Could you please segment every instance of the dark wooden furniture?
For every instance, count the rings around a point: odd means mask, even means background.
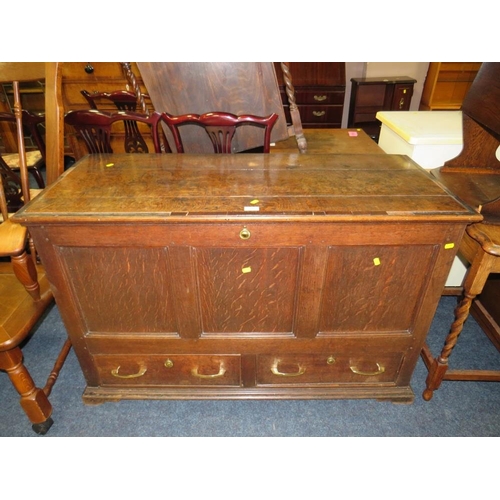
[[[0,370],[5,371],[20,396],[20,404],[32,424],[32,428],[36,433],[45,434],[52,425],[52,407],[48,399],[49,395],[71,346],[69,339],[65,344],[43,388],[37,387],[23,361],[22,346],[28,340],[33,328],[53,301],[53,296],[42,267],[35,265],[35,256],[27,254],[28,236],[27,229],[12,221],[9,217],[6,200],[2,184],[0,184],[0,209],[2,220],[0,224],[0,302]],[[22,186],[24,200],[29,201],[30,193],[27,184],[27,171],[18,81],[14,81],[15,111]],[[18,77],[24,71],[16,72],[14,67],[9,69]],[[9,78],[4,72],[3,78]]]
[[[91,93],[86,90],[81,90],[81,94],[87,101],[91,109],[98,109],[102,111],[113,111],[115,107],[119,111],[136,111],[138,102],[137,95],[133,92],[125,90],[119,90],[108,92],[99,92],[95,91]],[[111,104],[113,105],[111,109],[105,108],[103,103]]]
[[[168,113],[162,113],[161,117],[162,122],[166,123],[173,138],[176,153],[185,153],[190,151],[185,151],[182,139],[182,130],[185,127],[194,126],[203,129],[206,134],[206,139],[209,139],[212,144],[214,153],[234,153],[235,133],[242,127],[256,127],[262,129],[263,138],[260,143],[264,153],[269,153],[270,147],[270,142],[272,129],[279,117],[275,112],[265,117],[250,115],[236,115],[218,111],[201,114],[190,114],[175,116]]]
[[[80,158],[86,151],[85,145],[72,140],[73,136],[66,137],[64,131],[64,114],[70,110],[88,109],[89,103],[80,91],[85,90],[92,94],[108,93],[120,89],[135,93],[138,98],[138,111],[145,113],[156,110],[173,114],[199,113],[221,110],[235,114],[255,114],[263,117],[275,112],[280,116],[270,139],[274,142],[287,140],[289,136],[294,135],[301,153],[307,150],[297,107],[291,106],[292,126],[287,126],[273,63],[111,63],[54,62],[45,64],[47,142],[48,146],[47,183],[52,183],[64,172],[64,153]],[[254,136],[249,128],[249,136],[236,149],[243,151],[260,146],[261,134],[256,130]],[[278,77],[287,79],[287,92],[293,95],[289,73],[284,77],[281,69]],[[210,143],[206,152],[213,152]],[[150,94],[150,100],[143,99]],[[147,90],[144,83],[147,79]]]
[[[296,104],[299,112],[303,128],[341,128],[344,105],[346,81],[345,76],[345,62],[291,62],[287,64],[289,70],[294,91],[294,96],[288,92],[287,85],[280,63],[274,63],[287,123],[292,125],[293,121],[290,109],[291,105]]]
[[[272,63],[230,63],[218,62],[195,63],[141,62],[137,65],[155,110],[177,116],[194,113],[201,114],[218,111],[239,115],[253,114],[259,116],[267,116],[275,112],[279,117],[272,130],[271,141],[286,140],[292,132],[287,126],[281,101],[275,71]],[[213,153],[212,143],[205,139],[206,134],[196,126],[182,131],[184,147],[191,153]],[[252,127],[246,127],[233,139],[233,152],[245,151],[262,146],[262,131]]]
[[[441,110],[459,110],[465,97],[481,66],[481,62],[430,62],[424,85],[419,109],[424,111]]]
[[[407,157],[379,154],[340,155],[290,154],[193,155],[189,154],[88,155],[14,217],[32,232],[54,290],[57,303],[87,382],[83,398],[88,404],[120,399],[219,398],[371,398],[407,402],[414,400],[410,380],[465,226],[481,217],[453,198]]]
[[[376,113],[380,111],[405,111],[409,110],[413,93],[413,88],[416,80],[406,76],[401,77],[371,78],[352,78],[348,120],[348,127],[358,128],[362,129],[376,141],[380,133],[380,123],[376,118]]]
[[[161,152],[159,125],[161,117],[159,113],[153,112],[148,116],[142,113],[121,111],[112,113],[92,109],[90,110],[83,110],[69,111],[64,118],[65,124],[73,128],[76,133],[85,144],[89,154],[108,153],[113,153],[112,131],[118,123],[125,130],[123,149],[129,153],[149,153],[148,145],[143,137],[143,133],[149,134],[153,143],[155,153]],[[139,128],[140,123],[146,128],[141,132]]]
[[[461,154],[433,172],[439,180],[464,201],[482,213],[484,220],[469,227],[459,250],[461,254],[471,265],[464,282],[462,296],[456,309],[454,321],[445,340],[440,356],[434,357],[426,345],[421,353],[429,371],[423,398],[430,401],[435,390],[439,388],[443,380],[479,380],[500,381],[500,371],[449,369],[449,358],[466,321],[476,296],[480,294],[490,273],[500,273],[500,161],[496,155],[500,144],[500,63],[483,63],[463,103],[463,149]],[[478,306],[475,312],[478,316],[478,321],[495,345],[500,349],[500,332],[489,318],[486,310]]]

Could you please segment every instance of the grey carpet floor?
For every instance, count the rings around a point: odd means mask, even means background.
[[[427,371],[422,361],[418,362],[411,384],[415,394],[414,404],[396,404],[371,400],[343,400],[271,401],[267,400],[217,401],[124,401],[93,406],[83,404],[81,396],[86,384],[72,350],[51,393],[54,424],[46,436],[36,436],[20,407],[17,395],[5,373],[0,373],[0,436],[47,438],[52,437],[98,437],[102,436],[139,437],[373,437],[463,437],[467,436],[490,437],[500,435],[500,385],[492,382],[444,382],[431,401],[425,402],[422,397]],[[24,348],[25,362],[37,383],[43,385],[64,339],[65,331],[57,307],[53,306],[47,313]],[[469,318],[450,360],[453,366],[500,369],[500,356],[473,319]],[[438,353],[450,324],[456,299],[452,297],[442,297],[428,337],[428,342],[434,354]]]

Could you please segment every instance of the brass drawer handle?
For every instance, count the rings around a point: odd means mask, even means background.
[[[305,373],[306,369],[302,366],[298,364],[298,371],[294,373],[288,373],[280,372],[278,368],[279,360],[275,360],[271,368],[271,372],[275,375],[279,376],[292,377],[299,376]]]
[[[326,112],[324,111],[313,111],[313,115],[317,117],[319,117],[325,115]]]
[[[327,99],[327,96],[325,95],[314,95],[314,100],[321,102]]]
[[[199,378],[206,379],[215,378],[223,376],[225,374],[226,370],[223,363],[221,363],[219,368],[219,372],[215,374],[206,375],[204,374],[200,374],[198,371],[198,367],[193,368],[191,372],[192,375]]]
[[[119,366],[111,371],[111,374],[115,377],[124,379],[137,378],[142,376],[146,373],[147,369],[145,366],[141,365],[138,373],[134,374],[126,375],[121,375],[119,374],[120,366]]]
[[[251,234],[249,230],[245,227],[239,233],[241,239],[246,240],[250,238]]]
[[[174,365],[173,361],[169,359],[167,359],[164,364],[165,367],[168,368],[172,368]]]
[[[356,374],[366,376],[373,376],[381,374],[385,372],[385,367],[384,367],[378,363],[377,364],[377,371],[373,372],[367,372],[361,371],[356,368],[352,366],[350,366],[351,371]]]

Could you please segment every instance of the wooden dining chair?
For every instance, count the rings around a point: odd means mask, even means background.
[[[463,149],[457,157],[448,161],[441,167],[432,171],[433,175],[454,194],[483,215],[483,221],[468,226],[458,252],[470,265],[463,284],[463,291],[454,313],[454,318],[439,355],[433,356],[427,344],[423,349],[422,358],[429,371],[423,396],[428,402],[444,380],[481,381],[500,381],[500,370],[464,369],[457,367],[449,368],[449,359],[461,333],[476,299],[481,293],[490,273],[500,273],[500,160],[498,154],[500,148],[500,63],[483,63],[462,104],[463,126]],[[483,330],[496,348],[500,351],[500,325],[495,327],[489,318],[484,317],[485,325],[481,324]]]
[[[42,132],[42,129],[45,123],[45,116],[32,113],[26,110],[22,110],[22,117],[23,127],[32,139],[36,149],[26,151],[26,161],[28,170],[35,180],[39,188],[44,188],[45,184],[41,170],[45,168],[46,156],[46,150],[45,143]],[[20,172],[19,159],[19,152],[12,152],[2,154],[3,161],[7,164],[10,169],[16,172]],[[4,112],[0,112],[0,123],[9,124],[14,132],[16,124],[16,116],[12,113]]]
[[[264,131],[262,143],[264,153],[269,153],[271,141],[271,131],[278,118],[278,114],[274,113],[264,117],[252,115],[238,115],[222,112],[211,112],[203,114],[187,114],[175,116],[164,112],[161,116],[162,121],[166,123],[173,137],[177,153],[185,153],[181,135],[180,128],[189,125],[194,125],[204,128],[210,139],[213,145],[214,153],[232,153],[232,143],[237,128],[244,126],[261,127]]]
[[[158,153],[162,152],[162,146],[161,137],[158,130],[161,115],[155,112],[148,116],[144,114],[130,111],[107,112],[91,109],[93,110],[71,110],[64,117],[65,124],[73,127],[77,134],[84,142],[89,154],[121,152],[132,153],[150,153],[149,148],[146,142],[142,137],[138,137],[131,125],[137,126],[143,123],[150,135],[154,151]],[[120,125],[125,128],[125,137],[122,151],[114,151],[112,140],[112,132]]]
[[[53,296],[42,266],[35,263],[35,259],[27,253],[28,233],[26,228],[10,220],[3,181],[0,185],[0,211],[1,215],[0,236],[0,370],[6,372],[20,396],[20,404],[32,424],[33,430],[39,434],[45,434],[52,425],[52,407],[48,397],[71,347],[70,340],[66,341],[43,388],[38,388],[23,361],[23,354],[21,348],[24,342],[28,341],[36,324],[53,300]],[[27,171],[19,91],[19,82],[14,81],[14,90],[16,125],[20,164],[22,197],[23,201],[29,201],[30,195],[27,179],[28,175]]]

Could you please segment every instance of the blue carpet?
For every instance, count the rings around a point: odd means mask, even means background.
[[[18,397],[5,373],[0,373],[0,436],[55,437],[97,437],[101,436],[144,437],[337,437],[411,437],[415,436],[488,437],[500,435],[500,385],[492,382],[444,382],[429,403],[422,399],[427,371],[422,361],[418,362],[411,384],[415,394],[415,402],[409,405],[371,400],[243,401],[124,401],[93,406],[84,405],[80,397],[86,384],[72,350],[51,393],[54,424],[46,436],[36,436],[19,405]],[[25,362],[37,383],[43,385],[64,339],[65,332],[57,307],[53,306],[48,312],[24,349]],[[500,369],[500,356],[471,316],[450,359],[453,366]],[[438,353],[450,325],[456,298],[443,296],[429,334],[428,341],[434,354]]]

